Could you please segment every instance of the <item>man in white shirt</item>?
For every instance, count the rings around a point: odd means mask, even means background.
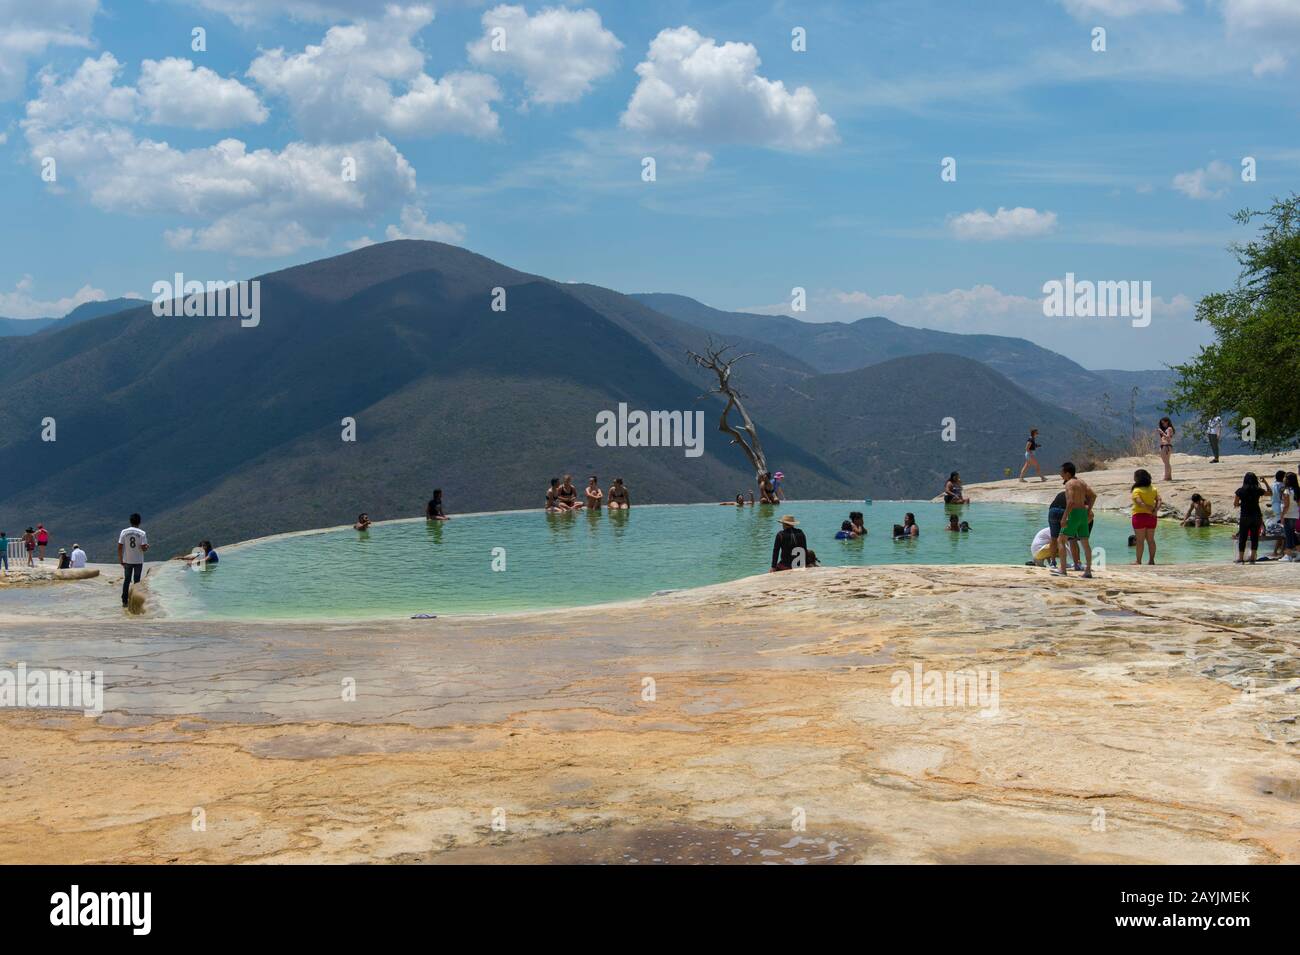
[[[1222,416],[1216,415],[1209,420],[1206,433],[1213,455],[1213,459],[1211,463],[1219,463],[1220,449],[1219,445],[1222,429]]]
[[[127,607],[131,583],[141,581],[145,552],[148,548],[147,535],[140,526],[141,516],[136,513],[131,515],[129,527],[120,532],[118,546],[118,558],[124,570],[124,578],[121,597],[123,607]]]
[[[85,552],[81,549],[79,544],[74,543],[73,549],[70,555],[70,566],[75,569],[85,568],[87,560]]]

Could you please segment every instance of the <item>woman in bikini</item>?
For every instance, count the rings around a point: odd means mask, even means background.
[[[630,496],[627,488],[623,483],[623,478],[617,477],[608,492],[608,498],[609,502],[608,506],[611,510],[620,509],[628,509],[630,505]]]
[[[1176,431],[1169,417],[1162,417],[1158,424],[1159,452],[1164,468],[1164,481],[1172,481],[1171,466],[1171,459],[1174,439]]]
[[[577,490],[572,481],[571,475],[566,474],[562,483],[556,491],[556,504],[562,510],[573,510],[580,509],[584,506],[577,500]]]

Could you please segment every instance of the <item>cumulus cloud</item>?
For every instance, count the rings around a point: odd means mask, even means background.
[[[138,87],[140,103],[149,123],[204,129],[219,129],[245,124],[260,124],[266,120],[268,112],[253,91],[235,79],[222,77],[206,67],[198,67],[190,60],[172,57],[160,61],[143,60]]]
[[[400,215],[400,224],[389,225],[386,229],[385,236],[387,240],[415,239],[436,241],[458,245],[463,244],[466,234],[465,226],[460,223],[451,223],[440,221],[428,222],[426,212],[417,206],[407,205],[402,208]],[[353,250],[376,244],[376,241],[367,235],[345,243],[346,247]]]
[[[13,99],[23,94],[29,63],[45,56],[53,47],[91,47],[90,35],[93,19],[99,8],[99,0],[44,0],[38,3],[31,0],[0,0],[0,101]]]
[[[396,136],[427,136],[449,132],[489,138],[499,133],[499,120],[491,105],[502,97],[495,78],[483,73],[453,72],[436,79],[424,72],[425,56],[412,42],[414,36],[434,19],[430,7],[391,7],[378,19],[331,27],[319,45],[308,45],[302,52],[289,54],[282,47],[262,53],[251,65],[246,74],[268,93],[284,98],[298,128],[310,138],[327,140],[355,138],[377,132]]]
[[[227,79],[186,59],[171,58],[161,61],[143,60],[138,87],[114,85],[124,66],[107,51],[96,58],[87,58],[70,77],[62,78],[48,70],[41,72],[39,95],[27,104],[26,116],[31,123],[47,128],[84,121],[129,123],[142,121],[154,124],[209,129],[264,122],[268,115],[253,91],[233,79]]]
[[[464,242],[466,232],[464,224],[439,221],[429,222],[425,211],[417,206],[407,205],[402,208],[400,215],[400,225],[389,225],[386,230],[386,236],[388,240],[407,239],[431,240],[452,244],[460,244]]]
[[[43,77],[41,96],[29,103],[22,126],[32,161],[55,157],[60,183],[70,182],[87,195],[92,205],[106,212],[195,221],[169,229],[164,235],[172,246],[247,255],[282,255],[323,243],[337,222],[370,220],[415,195],[415,171],[391,143],[379,136],[334,146],[292,142],[281,149],[250,149],[239,139],[228,138],[206,148],[179,149],[161,141],[138,137],[121,119],[134,113],[110,81],[117,63],[107,54],[87,62],[65,82],[50,73]],[[356,166],[355,182],[343,176],[350,163]]]
[[[70,296],[48,300],[37,299],[34,295],[35,283],[31,275],[24,275],[16,284],[12,291],[0,292],[0,316],[20,319],[63,316],[76,307],[87,302],[105,300],[107,296],[103,290],[85,285]]]
[[[1040,212],[1034,208],[1018,207],[1011,209],[999,207],[995,213],[989,213],[982,209],[960,214],[949,219],[949,229],[957,238],[967,240],[998,240],[1033,237],[1047,234],[1055,230],[1057,223],[1056,213],[1048,211]]]
[[[487,70],[511,72],[522,75],[529,103],[549,105],[575,102],[592,89],[594,82],[612,73],[618,64],[618,52],[623,45],[614,34],[603,27],[599,14],[592,9],[572,10],[558,7],[546,8],[530,18],[523,6],[500,5],[482,15],[484,35],[466,47],[471,61]],[[494,32],[501,30],[499,46],[504,42],[504,49],[494,49]]]
[[[1124,17],[1150,13],[1181,13],[1184,9],[1181,0],[1063,0],[1065,8],[1075,17],[1101,16]]]
[[[833,118],[819,110],[817,98],[808,86],[789,91],[782,82],[769,80],[756,72],[761,63],[756,48],[748,43],[726,42],[721,45],[688,27],[662,30],[650,44],[646,60],[635,67],[640,80],[620,121],[625,128],[651,136],[692,141],[747,144],[802,150],[816,149],[839,141]]]
[[[1220,198],[1226,193],[1228,184],[1233,180],[1233,171],[1228,165],[1216,159],[1203,168],[1174,175],[1172,182],[1173,188],[1191,198],[1199,200]]]

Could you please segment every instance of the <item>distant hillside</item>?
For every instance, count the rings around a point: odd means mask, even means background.
[[[1044,448],[1041,460],[1050,480],[1051,464],[1072,455],[1081,445],[1086,429],[1081,419],[1028,393],[982,363],[957,355],[933,354],[898,358],[849,372],[811,377],[775,400],[754,401],[763,420],[815,448],[841,473],[854,476],[864,497],[925,500],[941,492],[950,471],[958,470],[968,482],[1003,478],[1008,467],[1017,475],[1022,463],[1026,421],[1036,421]],[[955,420],[955,441],[943,441],[944,420]],[[792,484],[795,494],[803,490]]]
[[[140,511],[162,557],[189,547],[201,536],[224,542],[278,532],[349,522],[363,509],[377,519],[418,515],[435,486],[443,488],[449,511],[540,506],[550,476],[623,476],[639,503],[721,500],[753,487],[753,472],[716,429],[720,403],[700,396],[713,384],[684,354],[704,346],[710,332],[606,288],[559,283],[515,270],[464,249],[432,242],[397,241],[261,276],[261,323],[242,329],[236,319],[155,318],[148,303],[26,337],[0,339],[0,453],[7,464],[0,492],[0,527],[46,522],[60,545],[76,537],[96,559],[111,558],[116,533],[132,510]],[[758,336],[725,336],[750,354],[735,373],[756,414],[769,459],[800,497],[931,496],[938,476],[957,466],[974,479],[994,477],[1017,458],[1025,422],[1035,421],[1060,448],[1079,420],[1041,403],[997,372],[970,359],[928,354],[846,374],[822,374],[810,361]],[[705,411],[705,454],[688,459],[681,448],[605,448],[595,445],[595,416],[624,402],[632,409]],[[939,422],[947,414],[958,418],[958,443],[938,443]],[[339,440],[344,416],[356,419],[357,442]],[[57,442],[40,441],[41,420],[57,421]],[[506,288],[507,311],[491,310],[492,288]]]
[[[118,298],[116,299],[84,303],[60,318],[46,318],[24,319],[0,318],[0,337],[21,336],[31,335],[49,328],[57,327],[62,328],[90,319],[136,307],[141,303],[139,299]]]
[[[680,294],[650,293],[631,296],[649,307],[721,335],[744,335],[773,344],[822,372],[845,372],[901,357],[937,353],[960,355],[983,363],[1048,403],[1078,413],[1114,439],[1129,431],[1128,409],[1131,387],[1139,387],[1137,410],[1141,422],[1153,424],[1163,411],[1147,421],[1154,409],[1163,407],[1173,375],[1166,370],[1147,372],[1092,372],[1057,353],[1020,338],[979,334],[961,334],[903,326],[878,315],[851,322],[812,323],[785,316],[775,316],[717,310]],[[1104,414],[1101,409],[1109,401],[1112,411]]]

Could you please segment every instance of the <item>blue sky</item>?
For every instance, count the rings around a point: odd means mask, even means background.
[[[1232,283],[1237,270],[1226,243],[1248,236],[1229,216],[1300,188],[1300,102],[1296,97],[1300,10],[1297,0],[1012,0],[819,3],[687,2],[500,5],[468,2],[390,7],[368,0],[100,0],[0,1],[0,210],[0,316],[58,315],[85,299],[143,294],[178,270],[198,279],[246,277],[396,236],[452,241],[526,271],[629,291],[678,291],[720,308],[788,313],[792,287],[807,289],[806,320],[850,320],[871,313],[942,330],[1022,335],[1095,368],[1150,368],[1189,357],[1206,333],[1190,320],[1197,298]],[[1150,281],[1157,301],[1149,328],[1118,318],[1045,318],[1042,285],[1067,273],[1097,281]],[[1242,158],[1255,159],[1258,180],[1242,182]],[[956,159],[956,181],[941,181],[942,158]],[[347,156],[360,170],[355,184],[338,173]],[[642,181],[642,159],[656,159],[656,181]],[[193,28],[206,30],[206,51],[192,50]],[[793,29],[806,31],[806,51],[792,50]],[[42,181],[44,159],[55,159],[55,182]],[[1093,51],[1096,27],[1105,29],[1106,51]],[[499,26],[505,49],[491,48]]]

